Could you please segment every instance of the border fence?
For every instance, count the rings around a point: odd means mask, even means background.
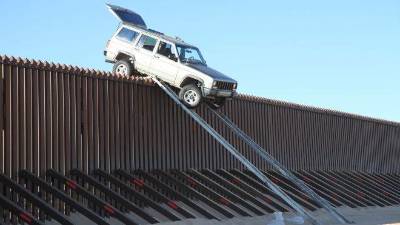
[[[62,173],[74,169],[78,169],[87,172],[99,169],[109,172],[118,169],[130,170],[139,169],[146,171],[154,169],[242,169],[240,163],[223,150],[218,143],[197,125],[158,88],[154,86],[151,80],[143,77],[119,77],[106,72],[40,61],[0,56],[0,172],[16,179],[19,170],[28,170],[41,177],[50,168]],[[400,155],[400,123],[380,120],[343,113],[270,100],[252,96],[240,95],[220,109],[244,131],[281,162],[291,170],[339,170],[387,173],[400,173],[399,161]],[[218,131],[246,155],[259,168],[266,170],[271,168],[265,164],[215,118],[203,106],[195,110]]]

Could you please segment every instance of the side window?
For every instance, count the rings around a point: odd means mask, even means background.
[[[174,50],[172,45],[161,41],[158,48],[157,53],[166,57],[172,60],[176,61],[177,58]]]
[[[138,36],[138,33],[129,29],[125,28],[122,28],[118,34],[117,33],[117,37],[121,39],[126,41],[131,42]]]
[[[142,35],[137,45],[138,47],[142,47],[144,49],[151,51],[153,51],[155,46],[157,42],[158,41],[154,38],[150,37],[146,35]]]

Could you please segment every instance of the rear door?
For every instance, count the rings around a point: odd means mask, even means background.
[[[142,34],[135,47],[136,51],[137,51],[135,55],[135,68],[141,72],[148,73],[146,74],[151,74],[152,70],[151,72],[149,69],[150,64],[154,57],[155,47],[158,41],[156,38],[143,34]]]
[[[146,29],[147,27],[142,17],[138,14],[128,9],[121,7],[115,5],[107,4],[107,6],[111,13],[124,23],[128,23]]]

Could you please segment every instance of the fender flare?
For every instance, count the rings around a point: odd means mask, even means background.
[[[123,55],[125,55],[129,57],[129,62],[133,64],[134,65],[135,60],[135,56],[132,54],[124,51],[120,51],[120,53],[119,51],[115,58],[116,62],[118,59],[117,60],[118,56]]]
[[[204,80],[195,76],[189,74],[185,76],[184,77],[179,84],[179,87],[181,87],[183,83],[184,83],[186,79],[191,79],[196,80],[202,84],[203,86],[204,84]]]

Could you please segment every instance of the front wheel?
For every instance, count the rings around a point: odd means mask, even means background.
[[[215,98],[217,99],[209,100],[208,99],[207,104],[213,109],[218,109],[222,107],[222,105],[223,107],[226,101],[226,98]]]
[[[113,73],[120,76],[129,76],[133,74],[133,65],[130,63],[124,60],[120,60],[115,63],[113,67]]]
[[[201,91],[197,85],[193,84],[188,84],[190,85],[186,85],[180,90],[179,95],[180,100],[188,107],[190,108],[194,108],[198,106],[200,103],[202,99],[202,96]]]

